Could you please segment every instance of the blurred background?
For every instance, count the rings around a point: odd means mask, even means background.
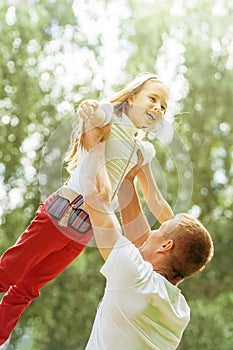
[[[179,350],[232,350],[233,315],[232,267],[233,229],[233,148],[232,144],[233,88],[233,0],[76,0],[1,0],[0,5],[0,240],[0,253],[12,245],[33,218],[39,203],[65,180],[67,173],[62,167],[62,160],[69,143],[69,135],[72,118],[79,103],[86,98],[103,98],[122,87],[141,72],[156,72],[171,89],[171,103],[166,117],[173,130],[172,136],[164,141],[157,137],[153,141],[156,151],[156,161],[154,172],[168,201],[176,211],[187,211],[200,219],[212,235],[215,245],[215,256],[204,272],[184,282],[180,286],[192,309],[190,324],[184,334]],[[11,350],[84,350],[90,332],[97,306],[103,293],[104,279],[99,272],[102,262],[97,250],[89,246],[59,277],[42,289],[41,297],[34,301],[23,315],[9,342],[0,348]],[[187,191],[182,192],[183,185]]]

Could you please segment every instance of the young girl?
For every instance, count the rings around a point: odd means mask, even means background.
[[[149,164],[154,155],[153,147],[150,143],[142,141],[139,135],[141,130],[147,129],[156,124],[165,114],[168,98],[168,89],[155,75],[144,74],[132,82],[129,86],[118,93],[110,100],[111,103],[102,103],[97,110],[93,119],[89,119],[82,123],[82,128],[75,131],[75,138],[67,157],[68,167],[71,175],[67,183],[54,193],[39,207],[35,217],[25,231],[16,242],[14,246],[10,247],[2,256],[0,260],[0,293],[5,293],[0,304],[0,345],[5,342],[16,325],[20,316],[33,299],[40,295],[40,290],[44,285],[57,276],[77,257],[92,238],[93,234],[89,217],[85,210],[82,194],[82,174],[85,157],[90,149],[100,142],[106,141],[106,163],[113,190],[110,197],[114,198],[124,176],[137,162],[137,150],[141,151],[144,162],[142,170],[137,176],[143,193],[151,210],[161,223],[173,216],[173,212],[160,193],[153,178]],[[105,186],[100,170],[96,185],[101,188],[104,196]]]
[[[100,102],[89,100],[82,102],[78,109],[78,114],[85,122],[84,130],[77,129],[79,133],[86,132],[84,138],[88,136],[87,129],[94,128],[105,136],[106,144],[106,164],[112,187],[113,188],[112,199],[114,198],[125,173],[129,171],[137,162],[137,151],[140,150],[144,160],[142,169],[137,175],[140,186],[149,208],[161,224],[173,216],[173,212],[168,204],[162,196],[156,184],[151,170],[150,163],[155,154],[153,145],[149,142],[143,141],[146,132],[156,125],[164,117],[166,110],[169,97],[169,89],[155,75],[147,74],[143,74],[134,80],[125,88],[107,100]],[[80,167],[76,167],[77,155],[80,161],[86,154],[85,148],[81,152],[77,152],[78,146],[77,141],[79,138],[75,137],[75,141],[67,159],[70,163],[68,169],[73,170],[67,186],[80,193]],[[111,125],[111,131],[102,129],[107,125]]]

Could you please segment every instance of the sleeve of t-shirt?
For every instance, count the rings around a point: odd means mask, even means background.
[[[113,104],[108,101],[104,100],[103,100],[99,102],[99,107],[97,108],[103,109],[106,115],[106,116],[104,120],[98,127],[103,127],[108,124],[112,121],[113,110]]]
[[[111,289],[128,288],[135,286],[141,283],[145,282],[146,279],[150,277],[153,272],[153,266],[148,262],[144,261],[139,251],[126,237],[123,236],[119,238],[111,252],[101,269],[101,273],[104,275],[107,280],[107,287]]]

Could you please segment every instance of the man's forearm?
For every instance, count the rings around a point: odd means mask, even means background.
[[[151,211],[155,216],[159,222],[161,224],[166,221],[172,219],[174,216],[174,214],[170,206],[166,200],[161,196],[159,199],[157,195],[156,199],[152,198],[154,199],[152,201],[148,203],[149,208]]]
[[[131,241],[138,247],[142,245],[147,238],[150,231],[150,227],[146,218],[142,211],[138,196],[134,187],[133,178],[128,178],[126,177],[121,185],[120,190],[119,188],[118,198],[120,206],[121,212],[122,221],[126,237]]]
[[[82,191],[85,201],[85,205],[89,214],[98,249],[105,260],[107,258],[116,242],[121,235],[121,230],[120,226],[110,202],[111,185],[105,165],[105,142],[101,142],[90,150],[82,163],[84,176],[79,179]]]
[[[86,203],[90,217],[95,238],[96,243],[102,257],[106,260],[113,248],[115,244],[122,234],[121,231],[120,225],[113,210],[107,205],[103,205],[100,209],[100,205],[99,203],[100,199],[96,197],[96,203],[93,202],[93,194],[90,202],[88,197],[86,197]]]

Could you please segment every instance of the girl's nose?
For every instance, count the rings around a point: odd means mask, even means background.
[[[156,104],[153,109],[157,114],[157,115],[161,120],[163,118],[164,114],[164,112],[160,104]]]
[[[161,110],[161,104],[158,102],[155,103],[153,108],[156,110]]]
[[[154,108],[153,108],[155,112],[160,113],[162,112],[162,110],[161,106],[154,106]]]

